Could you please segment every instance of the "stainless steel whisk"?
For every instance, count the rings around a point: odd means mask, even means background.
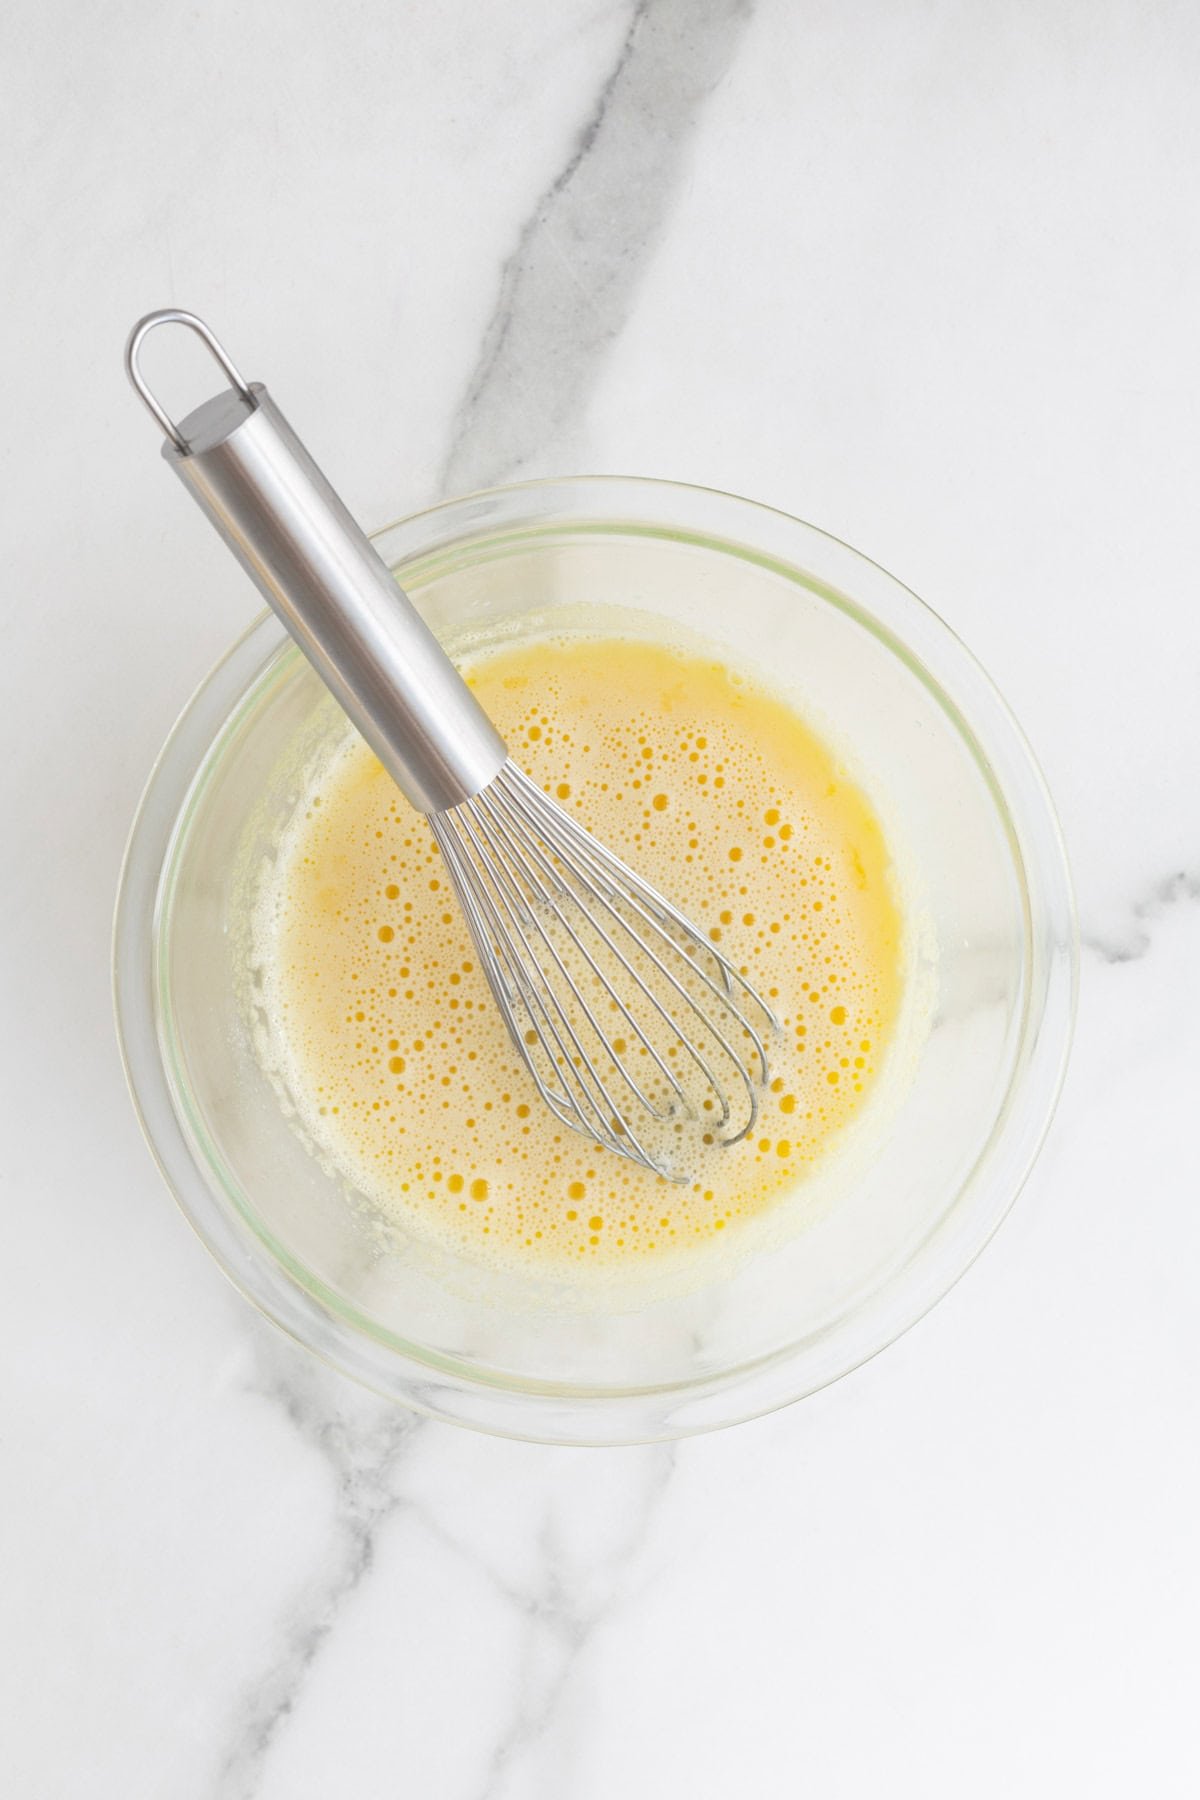
[[[730,1146],[752,1131],[769,1072],[766,1043],[778,1022],[748,981],[682,913],[590,834],[521,770],[449,658],[259,382],[246,383],[207,325],[190,313],[166,308],[140,319],[125,347],[129,379],[167,437],[162,451],[409,801],[429,820],[507,1032],[542,1098],[564,1124],[673,1181],[689,1179],[693,1137]],[[138,358],[147,333],[171,322],[199,335],[229,384],[176,425],[147,385]]]

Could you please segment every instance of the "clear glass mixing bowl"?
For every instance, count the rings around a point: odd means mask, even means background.
[[[375,540],[399,580],[444,638],[519,632],[521,617],[563,604],[635,607],[725,647],[734,663],[757,667],[845,745],[915,869],[936,957],[937,1004],[904,1100],[839,1202],[802,1232],[693,1291],[610,1314],[540,1306],[504,1275],[440,1263],[400,1237],[382,1235],[339,1178],[308,1152],[254,1056],[244,999],[246,867],[271,850],[295,792],[288,775],[328,701],[272,616],[262,616],[203,683],[163,748],[132,831],[118,899],[114,952],[116,1005],[129,1083],[153,1153],[184,1211],[225,1272],[270,1318],[326,1361],[377,1390],[444,1419],[520,1438],[595,1445],[660,1439],[726,1425],[800,1398],[852,1369],[916,1321],[971,1263],[1012,1202],[1043,1138],[1064,1073],[1074,1007],[1076,939],[1067,865],[1050,801],[1027,745],[992,684],[947,627],[891,576],[841,543],[794,519],[726,494],[650,481],[590,478],[522,485],[463,498],[387,527]]]

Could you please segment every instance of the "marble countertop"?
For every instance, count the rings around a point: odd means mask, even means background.
[[[5,679],[3,970],[4,1147],[2,1788],[22,1800],[322,1800],[346,1794],[446,1800],[688,1800],[1193,1796],[1200,1781],[1196,1612],[1200,1591],[1196,1097],[1200,1058],[1200,621],[1195,568],[1200,291],[1200,17],[1173,0],[848,0],[550,0],[95,6],[17,3],[0,21],[4,151],[3,664]],[[120,367],[123,335],[141,311],[189,304],[255,354],[360,516],[372,523],[482,482],[577,469],[663,474],[750,494],[812,520],[871,554],[933,604],[985,662],[1031,735],[1059,804],[1076,869],[1085,949],[1078,1041],[1062,1107],[1033,1179],[993,1246],[944,1302],[893,1349],[831,1390],[762,1422],[674,1447],[585,1453],[494,1442],[404,1415],[320,1369],[238,1299],[177,1214],[146,1153],[124,1091],[109,1010],[108,923],[124,836],[150,761],[189,690],[256,609],[240,578],[170,490]]]

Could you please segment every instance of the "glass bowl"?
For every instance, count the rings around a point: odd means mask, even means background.
[[[948,628],[894,578],[847,546],[792,518],[727,494],[651,481],[590,477],[519,485],[457,500],[385,528],[374,540],[398,579],[447,643],[519,635],[522,620],[562,605],[633,608],[724,648],[735,665],[759,669],[845,751],[918,879],[926,967],[936,969],[936,1000],[902,1099],[838,1197],[802,1231],[726,1267],[698,1288],[599,1311],[543,1304],[526,1283],[434,1257],[379,1224],[304,1143],[256,1058],[245,996],[247,871],[271,850],[296,796],[296,772],[331,703],[271,615],[262,616],[203,683],[171,734],[150,777],[125,858],[115,925],[114,986],[127,1079],[153,1152],[183,1211],[235,1285],[299,1343],[372,1388],[447,1421],[548,1443],[609,1444],[663,1439],[733,1423],[798,1399],[853,1369],[916,1321],[966,1269],[1011,1205],[1044,1136],[1063,1077],[1075,1001],[1076,937],[1065,853],[1045,786],[1025,741],[994,687]]]

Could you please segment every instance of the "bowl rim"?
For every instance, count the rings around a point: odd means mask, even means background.
[[[118,1040],[127,1084],[147,1145],[178,1205],[227,1277],[259,1311],[322,1360],[377,1392],[439,1418],[497,1435],[538,1442],[608,1445],[669,1440],[757,1417],[803,1398],[865,1363],[918,1322],[972,1265],[1012,1206],[1045,1139],[1065,1077],[1078,989],[1078,931],[1065,845],[1044,778],[1020,727],[991,679],[945,620],[882,566],[829,533],[774,507],[717,489],[648,477],[604,476],[548,477],[479,491],[409,513],[371,534],[378,547],[412,526],[469,525],[484,506],[554,497],[615,497],[621,492],[664,501],[650,535],[693,542],[769,566],[854,616],[917,674],[966,740],[1009,832],[1023,886],[1030,965],[1023,1019],[1008,1089],[990,1133],[930,1238],[952,1213],[960,1216],[920,1281],[907,1283],[921,1246],[851,1319],[854,1331],[835,1325],[801,1377],[805,1340],[695,1382],[592,1391],[494,1379],[390,1343],[357,1327],[344,1308],[321,1300],[319,1279],[299,1280],[251,1221],[220,1206],[177,1109],[158,1030],[156,949],[163,891],[197,783],[241,710],[286,645],[286,634],[270,612],[261,612],[202,679],[179,714],[150,771],[131,827],[121,867],[113,929],[112,976]],[[870,607],[789,558],[713,529],[697,533],[668,524],[673,496],[677,506],[717,506],[761,529],[807,537],[891,602],[918,629],[902,635]],[[963,681],[1005,754],[1003,782],[959,701],[951,697],[918,649],[935,651]],[[419,556],[390,558],[408,574],[455,544],[477,544],[478,532],[452,532]],[[546,516],[531,536],[579,528],[569,506]],[[618,510],[587,515],[596,530],[629,531],[633,523]],[[197,751],[190,740],[199,716],[222,702]],[[991,1204],[973,1209],[962,1203],[987,1175]],[[1039,937],[1029,923],[1036,898],[1045,929]]]

